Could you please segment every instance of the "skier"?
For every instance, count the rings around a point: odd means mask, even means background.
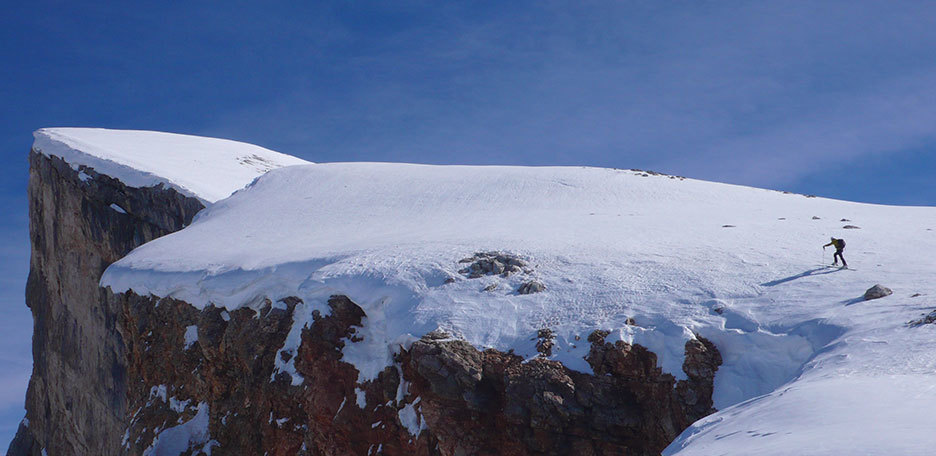
[[[842,267],[847,268],[847,264],[842,255],[842,253],[845,247],[845,241],[842,239],[837,239],[831,236],[831,242],[823,246],[823,250],[830,245],[835,247],[836,251],[833,256],[834,261],[833,266],[835,266],[838,264],[838,260],[841,259],[842,263]]]

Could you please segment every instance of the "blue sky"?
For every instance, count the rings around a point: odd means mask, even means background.
[[[448,164],[585,165],[648,169],[698,178],[884,204],[936,205],[936,26],[936,5],[922,2],[809,1],[761,2],[705,1],[639,2],[402,2],[343,1],[339,2],[0,2],[0,153],[6,165],[5,179],[0,180],[0,209],[4,210],[0,271],[0,423],[0,450],[4,449],[22,415],[22,398],[31,363],[29,343],[31,319],[22,299],[28,263],[26,198],[27,158],[33,129],[50,126],[86,126],[159,130],[239,139],[314,161],[399,161]]]

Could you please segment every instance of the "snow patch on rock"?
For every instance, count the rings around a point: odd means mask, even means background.
[[[296,371],[295,362],[298,349],[301,343],[302,331],[313,323],[315,311],[324,316],[329,315],[330,309],[327,304],[328,296],[319,293],[304,295],[305,298],[294,307],[292,324],[282,346],[279,350],[274,362],[274,368],[270,378],[271,383],[279,373],[285,373],[289,375],[291,384],[296,387],[304,382],[304,377]],[[278,300],[281,309],[286,309],[285,304]],[[227,313],[223,312],[222,317]]]
[[[367,404],[366,403],[366,395],[365,391],[359,388],[355,388],[356,399],[356,403],[361,410],[365,409]]]
[[[407,404],[398,411],[398,417],[402,425],[406,428],[410,435],[417,437],[422,430],[426,428],[425,421],[415,408],[418,403],[418,399],[413,403]]]
[[[189,420],[177,425],[162,430],[158,432],[150,446],[144,450],[143,456],[178,456],[190,450],[194,453],[202,452],[210,456],[212,448],[219,445],[216,441],[211,440],[208,429],[209,407],[207,403],[202,402],[197,405],[197,413]]]
[[[184,349],[187,350],[198,340],[198,329],[197,325],[190,325],[185,328],[184,339]]]

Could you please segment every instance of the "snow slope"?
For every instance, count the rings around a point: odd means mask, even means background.
[[[295,349],[301,329],[315,309],[327,313],[326,300],[331,294],[346,294],[367,312],[362,343],[348,344],[343,355],[361,371],[360,381],[372,378],[391,361],[392,351],[433,329],[442,328],[477,345],[535,357],[535,331],[549,326],[557,335],[553,358],[587,373],[585,338],[595,329],[612,329],[610,337],[643,344],[658,354],[660,367],[681,379],[684,342],[696,332],[714,342],[725,360],[716,377],[715,405],[722,411],[687,429],[665,454],[922,454],[936,447],[936,434],[925,429],[936,417],[936,352],[928,348],[936,333],[933,324],[910,329],[904,323],[935,307],[936,209],[869,205],[622,170],[562,167],[484,167],[357,163],[291,166],[271,171],[246,188],[204,210],[188,228],[142,246],[106,270],[101,283],[119,291],[177,297],[198,306],[257,306],[263,298],[302,297],[285,349]],[[512,253],[528,261],[532,273],[467,279],[458,261],[482,250]],[[846,238],[850,270],[825,268],[833,251],[820,248],[832,236]],[[863,302],[859,296],[877,282],[894,289],[894,296]],[[529,278],[545,283],[545,292],[521,296],[514,291]],[[278,360],[277,369],[291,373],[295,384],[303,381],[289,364]],[[638,326],[624,324],[632,316]]]
[[[212,203],[228,196],[271,169],[309,162],[257,146],[228,140],[149,131],[119,130],[88,128],[44,128],[34,132],[34,149],[48,156],[58,156],[77,169],[83,165],[119,180],[129,187],[143,187],[165,185],[187,196],[195,197],[206,203]]]

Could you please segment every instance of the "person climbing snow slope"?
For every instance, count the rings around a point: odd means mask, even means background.
[[[833,266],[837,265],[840,258],[843,267],[847,268],[847,264],[842,255],[842,253],[845,247],[845,241],[842,239],[837,239],[831,236],[831,242],[823,246],[823,250],[824,249],[829,246],[835,246],[836,250],[833,256],[834,261]]]

